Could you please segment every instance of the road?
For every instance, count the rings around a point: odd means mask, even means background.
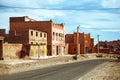
[[[101,64],[105,62],[111,60],[109,59],[93,59],[95,60],[90,60],[79,62],[70,63],[61,65],[54,66],[41,69],[34,70],[23,72],[17,73],[6,75],[4,75],[0,76],[0,80],[76,80],[85,74]]]

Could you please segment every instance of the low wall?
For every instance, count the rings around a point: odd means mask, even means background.
[[[22,49],[22,44],[9,44],[5,43],[4,45],[3,43],[3,56],[4,60],[7,59],[14,59],[18,58],[18,55],[19,53]]]
[[[45,45],[38,46],[36,45],[31,45],[25,44],[27,45],[19,44],[12,44],[8,43],[10,44],[6,43],[4,44],[3,45],[3,56],[2,56],[4,60],[13,59],[28,58],[30,58],[43,57],[47,56],[47,50]]]

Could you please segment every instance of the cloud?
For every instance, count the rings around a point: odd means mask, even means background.
[[[14,6],[21,7],[37,7],[41,5],[38,5],[37,1],[39,0],[23,0],[25,1],[19,0],[0,0],[1,4],[0,2],[1,5],[9,6],[13,6],[16,7]]]
[[[29,17],[39,21],[40,20],[48,20],[52,19],[56,17],[61,17],[65,15],[64,13],[60,11],[50,10],[40,10],[42,9],[35,10],[37,9],[33,10],[25,9],[26,10],[16,9],[5,9],[7,10],[3,9],[2,8],[2,12],[0,9],[0,19],[1,17],[0,22],[0,28],[4,28],[8,30],[6,31],[9,31],[9,17],[12,17],[21,16],[19,17],[24,16],[29,16]]]
[[[10,0],[4,1],[6,0],[2,0],[0,1],[1,3],[0,4],[3,4],[7,6],[11,6],[24,7],[29,7],[44,8],[49,8],[64,9],[68,9],[72,8],[73,9],[88,8],[88,7],[91,8],[96,7],[100,7],[98,4],[99,2],[95,0],[68,0],[70,1],[64,0],[23,0],[25,1],[19,0]],[[32,2],[32,6],[31,4]]]
[[[86,24],[85,24],[81,24],[80,27],[83,28],[91,28],[94,27]]]
[[[116,33],[120,30],[116,30],[96,29],[97,28],[118,28],[120,25],[120,10],[77,10],[78,9],[86,9],[90,8],[91,9],[108,8],[111,7],[109,8],[119,7],[119,0],[82,0],[68,0],[70,1],[64,0],[23,0],[25,1],[19,0],[0,0],[0,24],[0,28],[7,28],[5,29],[9,30],[9,17],[12,16],[28,16],[36,20],[48,20],[52,19],[55,23],[61,23],[61,22],[65,23],[65,33],[73,33],[76,29],[77,26],[80,25],[80,31],[85,32],[89,32],[92,34],[98,34],[103,35],[108,32],[110,33],[112,32],[116,32]],[[42,8],[49,8],[47,9],[27,9],[21,8],[23,9],[17,8],[2,8],[1,6],[10,6],[25,7]],[[48,10],[51,9],[55,9],[53,8],[60,9],[64,9],[62,10]],[[71,9],[69,10],[63,10],[65,9]],[[105,36],[104,40],[106,38]],[[73,10],[71,10],[72,8]],[[74,10],[75,8],[76,10]]]
[[[102,0],[102,1],[101,5],[105,8],[120,8],[120,0]]]
[[[65,1],[63,0],[45,0],[46,3],[47,2],[49,4],[59,4]],[[44,1],[44,0],[43,0],[43,1]]]
[[[107,29],[108,30],[102,30],[100,31],[109,32],[118,32],[116,33],[120,32],[120,29],[115,29],[111,30]]]
[[[29,14],[35,16],[33,15],[38,16],[39,16],[39,18],[46,18],[44,19],[48,18],[46,19],[52,19],[56,17],[60,17],[65,16],[65,13],[61,11],[51,10],[28,10],[24,12],[27,14],[31,13]],[[33,14],[33,12],[34,12],[34,13]],[[41,20],[42,19],[40,19],[40,20]]]

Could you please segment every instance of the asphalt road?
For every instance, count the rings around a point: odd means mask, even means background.
[[[85,74],[101,64],[105,62],[111,60],[109,59],[97,59],[93,60],[89,60],[80,62],[71,63],[60,65],[49,67],[41,69],[40,69],[29,71],[17,73],[6,75],[4,75],[0,76],[0,80],[76,80]]]

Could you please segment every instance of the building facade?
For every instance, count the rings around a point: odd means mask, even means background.
[[[64,47],[65,43],[64,45],[65,40],[64,37],[65,39],[64,34],[64,27],[63,23],[59,24],[57,24],[53,23],[53,22],[52,20],[48,21],[37,21],[30,18],[26,16],[22,17],[10,17],[10,35],[21,35],[21,32],[24,32],[22,31],[30,29],[44,32],[48,33],[47,34],[47,55],[60,55],[64,54],[64,48],[65,46]],[[30,43],[32,43],[31,41]]]
[[[0,60],[3,60],[3,49],[4,37],[2,36],[0,36]]]
[[[47,56],[47,33],[45,32],[35,30],[31,29],[27,29],[25,30],[17,31],[10,33],[8,37],[5,38],[5,41],[8,43],[14,43],[18,44],[19,43],[24,45],[23,46],[25,47],[27,46],[24,46],[25,45],[27,45],[28,49],[29,47],[29,52],[26,51],[29,56],[33,58],[38,57],[42,57],[40,56],[44,57]],[[17,34],[18,33],[20,34]]]
[[[5,35],[6,33],[5,34],[5,29],[0,29],[0,35]]]
[[[11,34],[7,37],[6,37],[5,41],[9,43],[16,43],[29,44],[43,44],[47,45],[47,33],[45,32],[35,30],[31,29],[26,30],[18,31],[17,31],[13,33],[14,32],[10,33]],[[17,34],[15,33],[19,33],[19,35]]]
[[[74,32],[74,34],[66,34],[65,36],[66,50],[68,50],[67,53],[70,54],[77,54],[77,53],[81,54],[88,53],[92,53],[94,46],[94,39],[92,38],[90,38],[90,34],[87,34]]]

